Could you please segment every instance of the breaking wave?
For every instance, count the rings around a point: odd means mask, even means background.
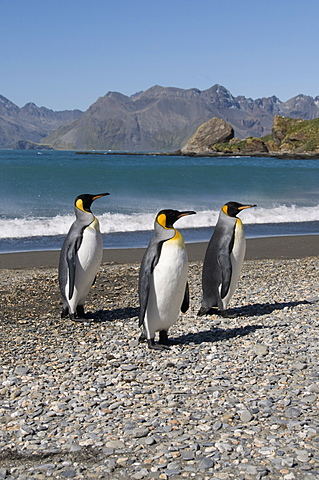
[[[0,219],[0,238],[22,238],[40,236],[40,237],[62,235],[66,235],[75,217],[70,215],[64,216],[59,215],[52,217],[34,217],[24,218]],[[254,208],[241,212],[240,217],[244,224],[260,224],[291,223],[319,221],[319,205],[315,207],[303,207],[280,205],[270,209],[262,208]],[[154,214],[138,214],[106,213],[99,216],[101,232],[105,234],[115,232],[135,232],[153,230]],[[190,228],[209,227],[215,225],[219,214],[219,210],[207,210],[203,211],[198,211],[196,215],[188,216],[180,219],[176,225],[179,228]]]

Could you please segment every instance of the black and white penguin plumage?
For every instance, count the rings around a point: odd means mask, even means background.
[[[188,266],[188,259],[183,237],[180,232],[173,227],[174,223],[180,218],[187,215],[195,214],[195,211],[180,211],[167,209],[169,210],[162,210],[157,214],[154,225],[155,233],[149,244],[142,260],[139,275],[139,296],[140,306],[139,325],[144,327],[144,334],[147,340],[149,348],[161,350],[167,348],[168,338],[167,331],[178,319],[181,310],[184,314],[189,308],[189,298],[187,278]],[[159,343],[155,343],[155,334],[159,330]]]
[[[242,222],[236,215],[243,210],[257,205],[246,205],[236,202],[228,202],[221,209],[217,223],[207,248],[204,261],[202,275],[202,296],[201,307],[197,315],[205,315],[211,308],[215,307],[219,308],[220,312],[223,316],[227,316],[227,307],[231,297],[235,290],[243,263],[246,247],[246,241]]]
[[[73,320],[80,318],[84,318],[84,303],[91,287],[94,282],[96,275],[101,263],[103,250],[101,233],[98,220],[91,211],[91,204],[97,199],[104,196],[109,195],[109,193],[95,194],[84,194],[80,195],[75,199],[74,206],[76,218],[69,231],[65,239],[60,253],[59,270],[59,282],[63,303],[61,317],[64,318],[68,316]]]

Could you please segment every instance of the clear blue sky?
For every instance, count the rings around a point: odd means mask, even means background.
[[[301,93],[315,97],[319,94],[319,0],[88,0],[0,0],[0,94],[21,107],[29,101],[56,110],[79,108],[85,110],[100,97],[111,91],[118,91],[128,96],[157,84],[165,87],[194,88],[204,90],[215,84],[224,85],[234,96],[244,95],[253,99],[275,95],[284,101]]]

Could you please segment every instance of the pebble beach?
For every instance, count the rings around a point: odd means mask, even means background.
[[[215,314],[197,318],[201,294],[202,251],[194,246],[189,257],[190,308],[169,331],[171,346],[169,351],[150,351],[145,343],[138,343],[138,300],[137,289],[140,251],[135,256],[123,251],[115,259],[105,257],[86,304],[87,318],[83,323],[60,318],[61,302],[58,288],[57,267],[50,265],[30,266],[20,254],[21,265],[4,263],[0,271],[1,311],[0,334],[0,479],[136,479],[257,480],[261,479],[314,480],[319,478],[319,253],[318,236],[298,240],[303,243],[303,249],[280,247],[281,240],[273,243],[267,252],[260,249],[257,242],[248,243],[246,257],[237,289],[229,305],[232,318],[224,318]]]

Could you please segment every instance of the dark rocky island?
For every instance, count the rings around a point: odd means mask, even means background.
[[[319,157],[319,119],[309,120],[295,119],[283,117],[277,115],[274,119],[272,127],[271,134],[261,138],[253,137],[248,137],[244,139],[234,138],[232,126],[228,123],[216,118],[210,120],[199,127],[192,138],[179,150],[174,153],[177,154],[191,156],[231,156],[235,155],[244,156],[264,156],[287,157],[296,157],[300,158],[307,157]]]
[[[227,143],[234,138],[234,130],[232,126],[227,122],[221,119],[214,117],[200,126],[192,137],[188,141],[184,147],[182,147],[181,152],[183,154],[192,154],[194,153],[202,155],[206,155],[207,153],[211,153],[212,146],[219,143]]]

